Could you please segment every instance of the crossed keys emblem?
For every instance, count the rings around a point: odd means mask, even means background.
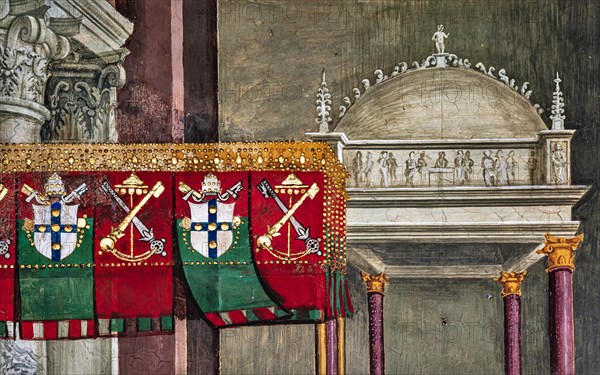
[[[0,240],[0,256],[4,256],[7,260],[11,256],[9,252],[8,253],[10,243],[11,243],[10,239],[3,239],[5,240]],[[2,201],[6,195],[8,191],[8,189],[2,184],[0,184],[0,201]]]
[[[154,236],[154,232],[153,228],[149,228],[136,216],[152,197],[158,198],[163,193],[165,189],[161,182],[157,182],[148,192],[148,187],[133,172],[132,175],[124,181],[122,185],[116,185],[115,188],[123,195],[128,193],[130,200],[128,206],[119,195],[118,192],[113,189],[108,181],[104,181],[100,188],[103,192],[111,197],[121,208],[127,214],[123,219],[116,227],[112,228],[110,234],[100,239],[100,247],[102,251],[110,252],[118,258],[125,261],[133,262],[145,260],[154,254],[167,255],[164,249],[165,238],[158,239]],[[119,251],[115,247],[117,241],[125,235],[126,228],[130,226],[130,243],[129,254],[125,254]],[[142,254],[134,255],[134,243],[133,228],[137,230],[140,236],[139,241],[145,242],[149,242],[149,249]],[[140,202],[134,206],[133,201],[133,195],[143,195]]]
[[[296,260],[308,254],[313,253],[321,256],[320,244],[321,238],[310,238],[310,227],[305,227],[293,216],[296,211],[303,203],[308,198],[313,199],[320,190],[315,182],[309,187],[301,182],[294,174],[290,174],[282,184],[274,189],[265,178],[256,187],[265,199],[273,199],[284,215],[275,223],[271,226],[266,227],[268,231],[257,239],[257,252],[264,248],[276,257],[285,260]],[[273,246],[272,242],[273,238],[280,235],[280,230],[288,221],[293,228],[297,235],[296,240],[304,241],[304,249],[299,252],[292,253],[290,240],[292,240],[288,234],[287,251],[276,250]],[[277,191],[290,193],[289,206],[285,204],[277,192]],[[292,204],[292,193],[298,194],[299,192],[303,193],[297,201]]]

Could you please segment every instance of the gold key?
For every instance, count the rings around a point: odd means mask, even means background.
[[[118,239],[124,236],[124,232],[127,227],[133,220],[142,207],[147,203],[149,199],[153,196],[157,198],[162,194],[165,189],[161,182],[159,180],[154,186],[142,199],[129,213],[121,222],[117,227],[112,229],[110,234],[108,236],[101,239],[100,244],[101,249],[105,251],[110,251],[114,250],[115,244]]]
[[[307,197],[314,198],[319,191],[319,189],[316,183],[313,183],[311,186],[289,210],[272,226],[268,229],[267,233],[261,236],[257,240],[257,245],[259,249],[273,249],[271,244],[272,238],[280,235],[279,231],[282,227],[302,204]]]

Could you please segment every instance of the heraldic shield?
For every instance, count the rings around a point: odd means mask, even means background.
[[[248,210],[249,202],[248,173],[240,172],[194,173],[178,173],[174,179],[178,188],[176,206],[177,226],[180,254],[187,283],[197,303],[209,322],[216,326],[225,326],[272,320],[288,316],[288,312],[280,307],[266,292],[255,270],[251,255]]]
[[[210,199],[207,203],[198,204],[189,202],[191,216],[190,241],[192,248],[204,256],[208,258],[214,259],[219,257],[229,249],[233,241],[233,233],[232,229],[233,223],[235,203],[224,203],[220,202],[216,199]]]
[[[44,256],[54,261],[59,261],[67,257],[74,251],[77,244],[77,215],[79,205],[69,205],[59,202],[55,202],[49,205],[32,205],[34,216],[34,243],[37,250]]]

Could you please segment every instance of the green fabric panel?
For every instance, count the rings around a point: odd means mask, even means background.
[[[137,330],[140,331],[151,331],[152,329],[152,319],[150,318],[137,318]]]
[[[116,332],[121,333],[125,331],[125,320],[121,318],[111,318],[110,321],[110,332]]]
[[[256,321],[260,320],[255,314],[252,310],[246,310],[246,317],[248,320],[249,321]],[[277,316],[278,311],[276,309],[275,313]]]
[[[194,265],[183,265],[184,272],[189,286],[195,299],[204,313],[244,310],[259,307],[267,307],[276,305],[265,292],[252,263],[249,241],[247,218],[242,218],[242,225],[232,234],[239,237],[237,244],[233,244],[229,250],[216,259],[208,258],[195,251],[185,243],[184,238],[189,244],[189,232],[180,227],[180,220],[177,221],[177,227],[181,260],[185,262],[194,262]],[[215,265],[214,262],[234,262],[234,264],[219,264]],[[196,262],[210,262],[214,264],[197,265]]]
[[[4,321],[0,321],[0,338],[6,338],[8,335],[8,330],[7,323]]]
[[[92,238],[93,221],[90,217],[86,220],[90,228],[85,230],[82,240],[82,245],[61,261],[55,262],[45,257],[31,245],[24,230],[18,229],[18,264],[26,267],[19,269],[19,277],[21,308],[21,319],[26,320],[57,320],[80,319],[94,319],[94,280],[92,267],[73,267],[74,264],[82,265],[92,264],[93,242]],[[24,221],[19,221],[18,228],[22,228]],[[38,264],[38,269],[32,268]],[[47,268],[50,264],[53,268]],[[46,268],[40,267],[45,264]]]
[[[317,321],[322,319],[323,318],[322,314],[320,310],[308,310],[310,319],[313,320]]]
[[[164,316],[160,318],[161,330],[164,331],[172,331],[173,329],[173,317],[171,316]]]

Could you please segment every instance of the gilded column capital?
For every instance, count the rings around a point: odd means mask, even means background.
[[[561,237],[556,237],[549,234],[545,235],[546,240],[543,248],[537,251],[538,254],[545,254],[548,258],[548,265],[547,272],[550,272],[558,268],[568,268],[571,270],[575,270],[574,262],[575,252],[584,238],[583,234],[577,235],[579,236],[569,238]]]
[[[379,293],[383,295],[385,290],[385,286],[389,280],[383,272],[377,275],[372,275],[361,271],[362,278],[366,285],[367,293]]]
[[[493,279],[503,285],[502,295],[503,298],[509,295],[516,295],[521,296],[521,284],[523,280],[526,275],[527,271],[520,272],[511,272],[501,271],[499,278]]]

